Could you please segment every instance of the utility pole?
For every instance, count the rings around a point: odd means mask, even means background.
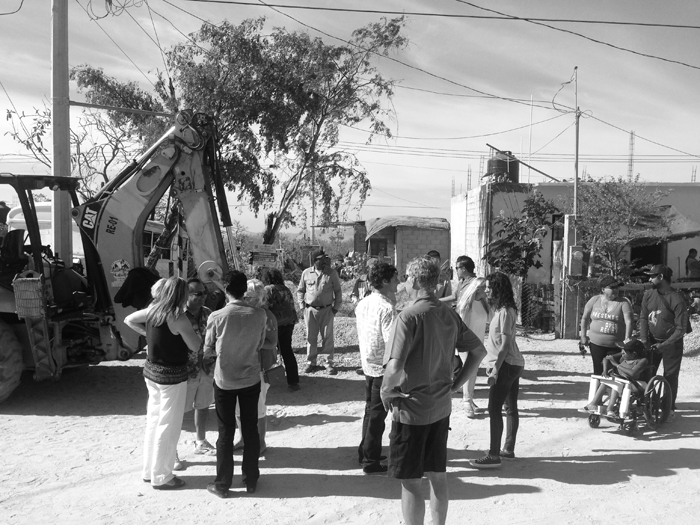
[[[578,169],[579,157],[579,132],[580,110],[578,106],[577,83],[577,65],[574,69],[575,83],[575,105],[576,109],[575,114],[575,171],[574,186],[573,209],[573,215],[576,216],[578,208],[578,178],[579,173]]]
[[[633,177],[634,156],[635,136],[635,132],[631,130],[630,135],[629,149],[628,170],[627,175],[628,181],[632,181]]]
[[[52,112],[52,176],[70,176],[70,132],[68,36],[68,0],[52,0],[52,54],[51,65],[52,71],[51,90]],[[55,191],[52,201],[53,205],[53,235],[54,251],[56,255],[61,257],[67,267],[72,266],[72,219],[70,213],[72,205],[68,193]]]

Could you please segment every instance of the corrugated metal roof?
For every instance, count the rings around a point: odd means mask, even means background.
[[[417,217],[413,216],[388,216],[386,217],[378,218],[372,221],[367,221],[368,227],[366,240],[379,231],[389,227],[412,227],[425,229],[442,230],[449,230],[450,226],[449,222],[443,218]]]

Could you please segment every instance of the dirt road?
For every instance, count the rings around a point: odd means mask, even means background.
[[[232,498],[220,501],[205,491],[215,472],[215,458],[193,455],[194,429],[191,414],[186,417],[179,448],[188,468],[181,475],[188,485],[179,492],[156,492],[139,478],[147,392],[141,374],[142,359],[68,371],[58,383],[33,383],[29,375],[0,409],[0,524],[149,523],[333,524],[337,523],[380,524],[401,523],[399,483],[386,477],[364,476],[355,461],[363,410],[363,378],[355,373],[360,358],[353,341],[353,319],[338,320],[340,374],[332,378],[322,373],[302,377],[300,392],[269,391],[269,448],[261,464],[261,477],[256,495],[248,497],[243,486],[235,487]],[[579,355],[574,341],[553,341],[549,335],[534,339],[518,339],[528,361],[521,385],[521,421],[516,460],[505,463],[500,470],[484,472],[470,468],[467,460],[479,457],[488,443],[488,418],[466,419],[460,399],[454,398],[448,458],[450,497],[449,523],[491,524],[640,522],[685,524],[698,523],[697,500],[700,488],[700,360],[695,351],[684,359],[680,381],[679,418],[653,433],[645,428],[632,438],[604,420],[599,429],[590,429],[584,416],[577,412],[587,394],[591,362]],[[487,391],[482,378],[477,388],[478,404],[485,407]],[[215,442],[217,425],[212,409],[208,438]],[[294,346],[302,345],[298,326]],[[235,469],[240,474],[240,454]]]

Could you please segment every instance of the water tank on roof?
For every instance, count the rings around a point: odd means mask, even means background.
[[[508,182],[517,183],[519,182],[519,161],[514,157],[510,151],[496,153],[492,158],[488,159],[486,176],[490,176],[505,175]]]

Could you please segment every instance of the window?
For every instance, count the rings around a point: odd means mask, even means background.
[[[368,242],[369,242],[369,254],[376,257],[380,256],[387,256],[387,239],[383,238],[370,238]]]

